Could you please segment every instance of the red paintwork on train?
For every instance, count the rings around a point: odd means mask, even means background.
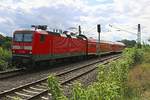
[[[23,60],[19,62],[23,62],[24,58],[29,58],[29,60],[33,62],[38,61],[46,60],[61,59],[66,57],[81,56],[97,55],[97,49],[99,49],[101,54],[101,52],[119,52],[124,49],[125,45],[120,43],[119,45],[119,43],[104,41],[100,41],[100,44],[97,44],[96,40],[88,39],[80,36],[80,38],[74,36],[63,34],[63,35],[58,33],[50,32],[42,30],[39,30],[35,31],[29,31],[32,32],[32,42],[17,42],[13,40],[12,47],[13,58],[15,61],[19,60]],[[16,34],[20,34],[25,31],[29,32],[28,31],[30,30],[19,30],[20,33],[13,33]],[[26,34],[25,32],[24,34]]]
[[[86,45],[86,41],[80,39],[74,38],[69,38],[55,35],[51,34],[43,34],[39,32],[35,32],[34,35],[33,43],[32,47],[33,45],[32,54],[34,55],[38,54],[38,55],[42,54],[46,55],[44,54],[64,54],[69,52],[70,53],[79,53],[83,52],[83,53],[87,50],[85,49]],[[45,40],[42,42],[41,43],[40,38],[41,34],[45,36]]]
[[[91,54],[96,54],[96,42],[94,41],[88,41],[88,52],[89,56]]]
[[[19,54],[30,54],[28,53],[32,51],[30,50],[26,50],[22,47],[27,46],[32,46],[32,43],[28,43],[18,42],[14,42],[13,40],[12,46],[19,46],[21,48],[15,49],[12,48],[12,53]]]
[[[44,35],[45,39],[43,42],[40,42],[41,33],[39,32],[34,32],[33,41],[32,48],[33,46],[32,51],[32,55],[38,55],[36,54],[41,55],[45,55],[51,53],[51,51],[50,47],[52,47],[51,41],[49,41],[53,38],[49,36],[48,36],[47,32],[46,34],[41,34]]]

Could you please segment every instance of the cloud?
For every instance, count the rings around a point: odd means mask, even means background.
[[[150,33],[150,18],[149,20],[150,16],[150,13],[149,8],[150,10],[149,3],[150,5],[149,0],[140,0],[137,2],[136,0],[132,0],[135,2],[131,2],[129,5],[129,7],[131,11],[129,13],[130,18],[131,16],[130,20],[131,18],[130,23],[132,24],[136,24],[140,23],[142,28],[142,36],[148,36],[146,37],[142,37],[143,42],[144,41],[148,39],[146,38],[150,36],[150,35],[149,31]],[[132,8],[133,5],[133,10]]]
[[[81,25],[85,35],[91,36],[97,39],[96,24],[100,23],[102,27],[102,37],[100,37],[104,40],[110,40],[115,41],[113,40],[128,39],[136,39],[136,35],[133,35],[127,32],[121,31],[117,32],[115,28],[113,29],[109,29],[108,24],[111,24],[120,28],[122,28],[126,30],[129,30],[136,33],[137,31],[137,24],[141,23],[142,31],[142,37],[144,41],[150,36],[150,11],[149,0],[95,0],[57,0],[31,0],[1,0],[0,5],[0,25],[1,23],[0,31],[7,34],[7,35],[11,35],[13,31],[19,28],[28,28],[33,24],[45,24],[53,28],[53,27],[62,28],[64,29],[68,27]],[[87,31],[92,30],[89,32]],[[128,25],[128,27],[125,26]]]
[[[50,1],[44,0],[42,2],[39,0],[33,0],[31,3],[30,0],[23,0],[15,5],[16,2],[12,1],[14,0],[10,0],[8,1],[2,1],[0,4],[0,16],[1,14],[0,22],[3,26],[2,27],[4,28],[0,28],[3,32],[6,32],[9,36],[12,31],[18,28],[26,28],[33,24],[45,24],[50,26],[51,27],[58,27],[63,26],[64,28],[67,27],[71,26],[73,23],[77,23],[81,20],[78,18],[74,16],[80,16],[80,14],[86,12],[85,9],[87,8],[78,0],[76,0],[75,4],[73,1],[69,0],[63,0],[60,2],[57,0],[55,1],[57,2],[53,2],[53,0],[48,0]],[[84,10],[80,9],[81,8],[85,8]],[[4,8],[5,10],[7,12],[4,12]],[[10,26],[10,28],[7,27]],[[16,6],[13,6],[14,5]]]

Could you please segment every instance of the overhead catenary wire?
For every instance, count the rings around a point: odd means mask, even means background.
[[[93,26],[93,27],[86,31],[84,32],[88,33],[95,30],[93,29],[96,29],[96,26]]]
[[[113,28],[118,29],[118,31],[123,31],[128,33],[132,33],[132,35],[137,35],[137,33],[130,31],[129,31],[125,29],[114,26],[110,24],[108,25]]]
[[[117,29],[120,29],[117,31],[124,31],[130,33],[132,33],[132,35],[137,35],[137,43],[139,44],[138,47],[142,47],[140,46],[141,44],[141,28],[139,23],[138,25],[138,29],[137,27],[138,31],[137,33],[126,30],[115,26],[109,24],[110,27]]]

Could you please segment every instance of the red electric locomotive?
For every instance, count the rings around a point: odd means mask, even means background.
[[[101,50],[100,51],[100,53],[109,52],[114,52],[121,51],[124,47],[124,45],[122,44],[118,44],[105,42],[101,41],[101,44],[97,44],[96,41],[87,39],[87,37],[81,34],[77,35],[68,34],[68,31],[66,31],[62,32],[61,30],[47,31],[47,26],[43,26],[37,25],[39,26],[32,26],[35,27],[35,30],[19,30],[15,31],[13,35],[12,52],[12,61],[17,65],[29,65],[38,63],[46,61],[46,62],[50,62],[54,60],[67,58],[76,57],[82,57],[92,55],[97,55],[97,49]]]
[[[54,32],[50,31],[46,31],[46,26],[37,26],[36,25],[35,30],[19,30],[15,31],[13,35],[12,52],[13,57],[12,58],[13,62],[20,65],[21,64],[34,64],[38,62],[46,61],[65,58],[79,56],[83,56],[87,55],[87,39],[84,35],[80,35],[76,36],[70,35],[67,34],[67,31],[61,32],[63,31],[54,30]]]

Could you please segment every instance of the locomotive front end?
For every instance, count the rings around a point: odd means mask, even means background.
[[[14,64],[18,67],[22,67],[22,65],[24,65],[32,63],[32,51],[33,33],[35,32],[31,31],[22,30],[18,31],[15,31],[13,35],[12,50],[12,60],[13,64]]]

